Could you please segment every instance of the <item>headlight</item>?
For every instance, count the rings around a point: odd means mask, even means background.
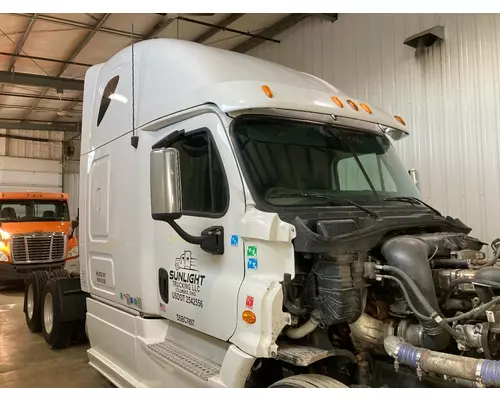
[[[0,230],[0,236],[1,240],[5,240],[3,241],[9,240],[11,235],[7,232],[1,229]]]
[[[7,262],[9,261],[8,257],[5,253],[1,252],[0,253],[0,262]]]
[[[69,251],[67,255],[67,259],[68,258],[78,257],[79,253],[79,248],[77,244],[76,246],[72,247]]]

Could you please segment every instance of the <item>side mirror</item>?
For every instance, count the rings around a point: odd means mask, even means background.
[[[420,191],[418,176],[418,171],[415,169],[409,169],[408,172],[413,182],[419,191]]]
[[[208,253],[222,255],[224,252],[224,228],[221,226],[214,226],[206,229],[201,232],[201,236],[195,236],[191,235],[182,229],[174,220],[182,217],[182,195],[180,162],[180,158],[178,150],[173,148],[154,149],[150,155],[150,190],[152,219],[167,222],[186,242],[200,246],[202,250]]]
[[[74,234],[75,234],[75,230],[77,229],[79,225],[79,221],[77,220],[72,220],[71,222],[71,226],[72,228],[70,233],[68,237],[69,237],[69,239],[73,238]]]
[[[177,149],[171,148],[153,150],[150,155],[150,182],[151,210],[153,219],[162,221],[173,220],[180,218],[182,214],[182,196],[180,166],[180,157]]]

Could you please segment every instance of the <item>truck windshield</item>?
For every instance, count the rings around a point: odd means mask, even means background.
[[[69,220],[69,213],[67,203],[64,201],[52,200],[0,200],[0,222],[22,222],[45,221],[65,221]]]
[[[292,207],[318,205],[332,205],[331,201],[323,197],[333,197],[342,205],[341,199],[348,200],[359,205],[388,205],[383,199],[402,196],[419,198],[419,193],[401,162],[387,137],[346,127],[271,117],[243,117],[234,121],[233,133],[238,153],[254,196],[274,207]]]

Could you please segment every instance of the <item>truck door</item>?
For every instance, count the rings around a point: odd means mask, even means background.
[[[205,114],[183,122],[182,127],[176,126],[176,132],[169,134],[172,138],[164,141],[166,147],[176,148],[179,152],[180,158],[182,193],[182,217],[176,221],[183,230],[194,236],[199,236],[203,230],[215,226],[222,226],[224,231],[224,253],[220,255],[209,254],[196,245],[184,241],[168,224],[164,223],[161,229],[163,233],[156,240],[158,267],[158,285],[159,313],[169,319],[222,340],[229,340],[236,328],[238,291],[244,277],[244,259],[243,246],[236,235],[238,224],[244,215],[245,207],[242,181],[223,125],[216,114]]]

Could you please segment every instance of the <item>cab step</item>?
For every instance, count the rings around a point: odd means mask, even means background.
[[[204,358],[194,354],[188,350],[170,341],[167,340],[163,342],[151,344],[146,347],[156,356],[161,359],[170,362],[187,371],[205,381],[219,374],[220,366]]]

